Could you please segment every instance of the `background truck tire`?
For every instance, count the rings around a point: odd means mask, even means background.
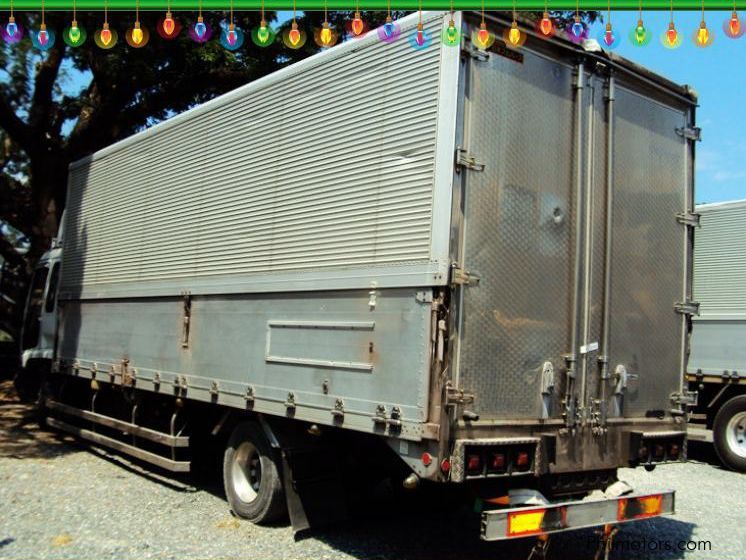
[[[740,472],[746,472],[746,394],[731,399],[722,406],[716,415],[713,427],[714,446],[720,459],[727,467]]]
[[[231,434],[224,453],[223,474],[225,493],[232,510],[238,516],[258,524],[270,523],[283,517],[287,514],[286,503],[280,473],[281,472],[277,455],[270,445],[261,427],[253,422],[245,422],[238,425]]]
[[[38,401],[41,384],[41,376],[36,368],[29,367],[21,369],[15,373],[13,380],[14,387],[18,397],[22,402],[31,403]]]

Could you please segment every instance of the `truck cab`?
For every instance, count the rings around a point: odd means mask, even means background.
[[[20,340],[21,367],[14,380],[15,387],[22,400],[36,401],[44,377],[49,372],[54,356],[57,335],[57,295],[59,283],[62,252],[61,236],[53,240],[51,248],[42,255],[34,271],[26,301],[24,316]]]

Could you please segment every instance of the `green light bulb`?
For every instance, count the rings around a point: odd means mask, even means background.
[[[81,32],[78,26],[76,21],[73,21],[69,30],[69,37],[72,42],[76,43],[80,40],[81,36]]]
[[[257,31],[257,37],[261,43],[266,43],[269,39],[270,34],[267,26],[266,21],[262,20],[259,27]]]
[[[451,43],[454,43],[458,41],[458,31],[453,20],[451,20],[448,27],[446,31],[447,40]]]
[[[638,20],[637,28],[636,26],[635,31],[635,37],[638,43],[642,44],[646,38],[647,32],[643,24],[642,20]]]

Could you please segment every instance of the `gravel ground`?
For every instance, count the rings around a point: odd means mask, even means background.
[[[385,559],[524,560],[533,544],[525,541],[506,543],[483,543],[478,540],[478,519],[470,511],[451,511],[430,498],[404,503],[383,496],[378,502],[358,504],[353,520],[296,538],[289,526],[260,527],[232,518],[218,488],[208,482],[166,477],[104,452],[84,449],[67,440],[38,429],[28,408],[14,401],[7,382],[0,384],[0,558],[183,559],[251,558],[256,559]],[[743,500],[746,495],[746,476],[720,469],[706,447],[694,451],[713,463],[698,461],[661,467],[650,473],[640,470],[623,469],[620,476],[637,489],[675,488],[677,492],[677,515],[627,525],[620,531],[612,559],[743,559],[746,555]],[[596,537],[592,531],[579,531],[552,538],[550,559],[590,560],[594,557]],[[710,549],[687,552],[660,549],[688,541],[710,541]]]

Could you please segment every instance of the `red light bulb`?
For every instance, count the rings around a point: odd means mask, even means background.
[[[489,40],[489,32],[486,28],[486,24],[482,23],[478,32],[478,39],[482,46],[488,44]]]
[[[549,36],[553,30],[553,24],[549,16],[548,12],[544,12],[543,17],[540,23],[540,30],[545,36]]]
[[[112,33],[109,27],[108,23],[105,22],[102,29],[100,33],[100,38],[102,42],[105,46],[108,46],[112,39]]]
[[[741,24],[737,14],[734,10],[731,18],[729,21],[729,27],[731,34],[735,37],[739,36],[740,32],[740,28]]]
[[[175,22],[170,11],[166,13],[166,17],[163,21],[163,29],[166,34],[169,35],[173,34],[175,27]]]
[[[675,27],[673,22],[670,22],[668,30],[666,31],[666,35],[668,43],[672,46],[676,44],[678,37],[678,33]]]
[[[355,15],[351,23],[351,28],[353,32],[356,36],[360,35],[364,30],[365,27],[359,12],[355,12]]]
[[[291,29],[288,36],[290,41],[295,47],[299,42],[301,37],[300,32],[297,27],[297,23],[293,22]]]

